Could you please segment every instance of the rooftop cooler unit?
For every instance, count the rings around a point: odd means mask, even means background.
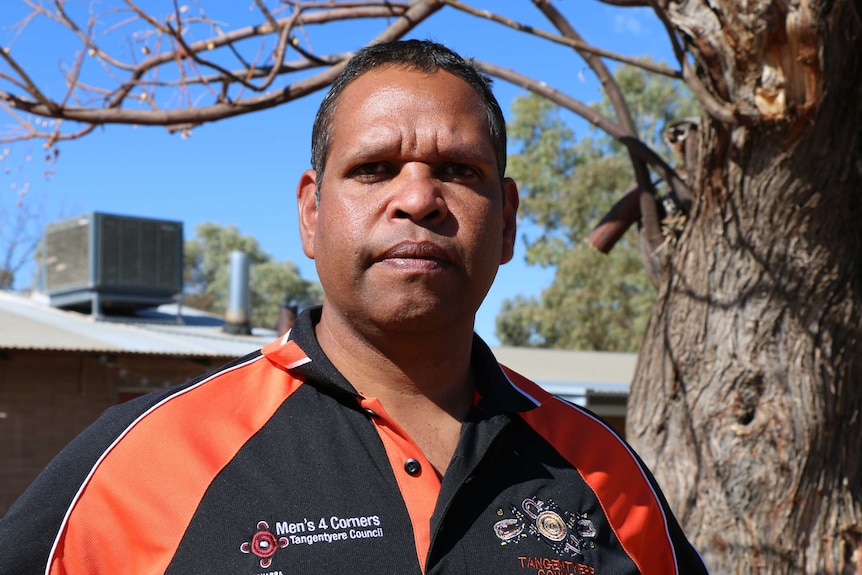
[[[93,213],[46,226],[42,249],[42,283],[51,304],[60,308],[90,311],[94,314],[117,312],[121,313],[170,302],[174,296],[182,291],[183,252],[183,231],[182,222]]]

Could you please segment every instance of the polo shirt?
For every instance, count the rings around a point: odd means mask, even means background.
[[[592,413],[555,397],[528,380],[497,363],[488,347],[476,335],[471,358],[476,390],[474,404],[462,426],[460,442],[441,480],[414,442],[374,398],[361,397],[325,356],[313,333],[321,308],[304,311],[288,335],[199,379],[113,407],[57,456],[0,521],[0,575],[86,575],[215,573],[232,575],[365,573],[372,574],[513,574],[522,575],[707,573],[697,553],[687,541],[651,474],[622,439]]]

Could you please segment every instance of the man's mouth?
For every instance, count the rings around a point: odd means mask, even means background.
[[[446,249],[432,242],[417,242],[409,241],[399,243],[384,251],[377,259],[378,263],[407,271],[414,270],[418,271],[440,269],[451,265],[453,258]]]

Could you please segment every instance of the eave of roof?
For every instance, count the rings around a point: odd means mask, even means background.
[[[626,393],[633,377],[638,354],[631,353],[504,347],[493,348],[494,354],[499,362],[550,389],[570,385],[574,382],[586,388],[600,390],[610,393]]]
[[[32,298],[8,292],[0,292],[0,349],[13,350],[49,350],[106,353],[123,353],[202,357],[237,357],[258,349],[276,337],[273,330],[257,330],[250,336],[229,335],[221,330],[221,320],[213,316],[205,316],[186,309],[180,317],[164,313],[160,317],[140,318],[96,318],[92,316],[53,308]]]

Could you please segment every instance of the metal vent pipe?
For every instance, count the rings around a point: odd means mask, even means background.
[[[248,253],[235,250],[229,253],[229,282],[228,303],[223,330],[228,333],[238,335],[251,335],[250,318],[249,272],[250,266]]]

